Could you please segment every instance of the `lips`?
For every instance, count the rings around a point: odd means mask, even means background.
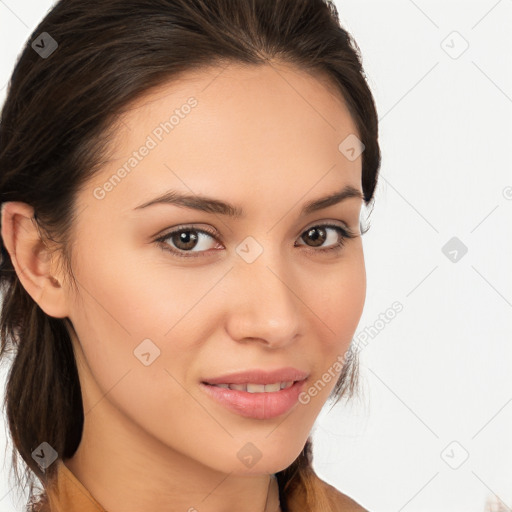
[[[308,376],[307,372],[291,367],[287,367],[271,371],[259,369],[252,369],[247,371],[228,374],[221,376],[204,379],[203,383],[214,385],[254,384],[265,385],[271,385],[277,383],[284,383],[304,380]]]
[[[284,368],[273,371],[251,370],[207,379],[199,384],[202,390],[218,404],[239,415],[250,418],[263,420],[277,417],[287,412],[297,404],[299,395],[304,388],[308,373],[294,368]]]

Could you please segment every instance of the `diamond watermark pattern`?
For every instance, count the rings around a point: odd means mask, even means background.
[[[441,457],[448,466],[455,470],[461,467],[466,461],[469,457],[469,453],[459,442],[454,440],[441,452]]]
[[[348,160],[353,161],[357,159],[363,152],[365,148],[365,146],[359,138],[355,134],[351,134],[341,142],[338,147],[339,150]]]
[[[252,443],[248,442],[237,452],[237,456],[242,463],[249,468],[251,468],[261,459],[262,455],[261,451]]]
[[[452,31],[441,43],[441,47],[453,60],[457,59],[468,49],[469,45],[468,41],[457,31]]]
[[[49,57],[57,48],[58,44],[47,32],[43,32],[32,42],[31,46],[41,57],[45,59]]]
[[[159,357],[161,352],[157,345],[149,338],[143,340],[134,350],[134,355],[146,366],[150,365]]]
[[[236,251],[242,259],[248,263],[252,263],[261,255],[263,251],[263,247],[252,237],[248,236],[237,246]]]
[[[57,451],[55,451],[51,445],[46,442],[42,442],[32,453],[32,457],[38,464],[43,471],[43,472],[57,459],[58,455]]]
[[[442,251],[448,259],[454,263],[457,263],[468,251],[467,247],[459,238],[454,236],[442,247]]]

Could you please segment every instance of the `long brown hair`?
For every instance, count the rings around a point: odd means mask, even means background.
[[[269,64],[276,57],[316,76],[327,76],[347,104],[365,149],[362,155],[362,185],[366,205],[373,201],[381,159],[376,108],[363,70],[359,46],[340,25],[337,9],[329,0],[88,0],[58,0],[29,37],[28,43],[19,56],[10,80],[0,119],[0,201],[22,201],[34,207],[34,220],[43,235],[58,243],[70,274],[70,230],[75,218],[74,202],[81,188],[105,162],[116,119],[137,97],[191,69],[233,62],[255,65]],[[31,455],[42,442],[47,442],[63,460],[72,457],[81,440],[84,417],[78,373],[66,319],[48,317],[22,286],[2,241],[2,266],[0,270],[0,288],[3,295],[0,323],[0,360],[13,356],[7,381],[4,405],[13,442],[12,465],[19,486],[29,486],[31,510],[45,502],[45,491],[35,499],[36,475],[44,489],[54,475],[55,463],[43,471]],[[286,496],[299,484],[307,491],[309,503],[320,503],[322,498],[313,496],[311,442],[309,438],[301,454],[288,468],[278,473],[282,511],[287,511]],[[353,396],[358,375],[357,353],[351,351],[331,397]],[[22,460],[24,483],[18,469],[18,454]]]

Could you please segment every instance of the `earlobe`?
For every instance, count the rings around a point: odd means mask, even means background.
[[[65,291],[61,284],[62,278],[54,272],[50,250],[41,237],[40,231],[34,216],[34,209],[26,203],[10,201],[2,204],[1,219],[1,232],[3,243],[9,255],[20,282],[27,292],[46,314],[53,317],[63,318],[68,316]]]

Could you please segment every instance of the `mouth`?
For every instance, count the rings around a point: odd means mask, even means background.
[[[250,393],[271,393],[278,392],[281,390],[290,388],[294,383],[299,381],[288,381],[284,382],[278,382],[271,384],[258,384],[254,383],[238,384],[229,384],[225,383],[219,384],[210,384],[205,382],[204,384],[210,385],[221,388],[247,392]]]
[[[232,412],[243,417],[262,420],[276,418],[290,411],[298,402],[298,398],[305,386],[308,374],[294,369],[289,369],[276,372],[262,372],[258,370],[250,372],[241,373],[200,382],[201,389],[214,401],[216,405],[220,405]],[[287,376],[283,379],[276,379],[276,373]]]

